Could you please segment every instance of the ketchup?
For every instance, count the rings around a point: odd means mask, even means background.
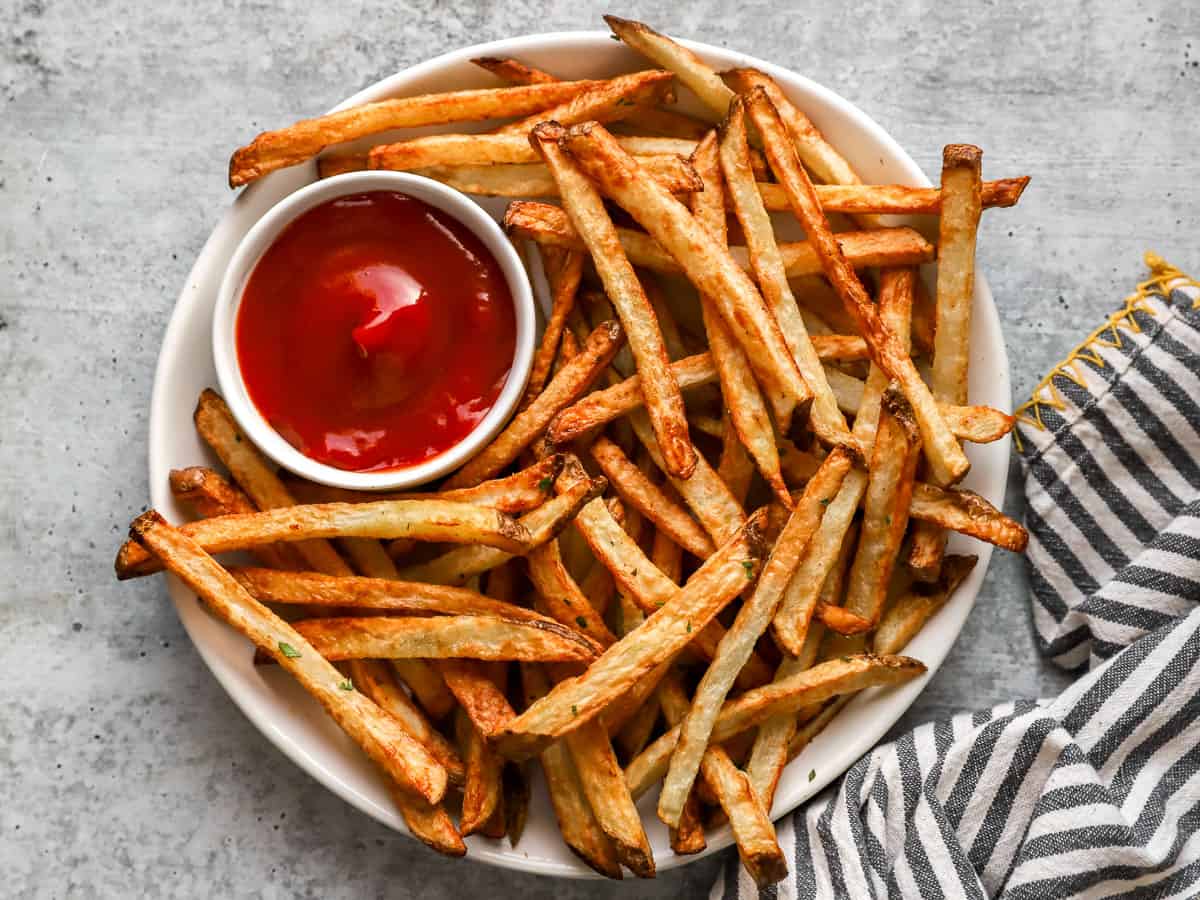
[[[436,456],[462,440],[492,408],[509,372],[515,349],[514,305],[499,263],[468,227],[422,201],[396,192],[375,191],[339,198],[309,210],[290,224],[260,259],[247,282],[237,317],[236,348],[243,380],[252,401],[275,430],[309,458],[349,471],[377,471],[411,466]]]

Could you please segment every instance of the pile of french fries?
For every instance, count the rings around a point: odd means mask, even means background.
[[[769,814],[782,770],[859,690],[907,682],[926,668],[900,652],[970,573],[976,557],[944,554],[950,530],[1020,553],[1027,539],[1022,527],[958,484],[970,467],[960,441],[993,442],[1009,432],[1013,419],[996,409],[966,405],[976,232],[982,208],[1016,204],[1028,178],[983,182],[977,147],[946,146],[940,188],[867,185],[768,75],[748,68],[718,74],[683,46],[639,23],[608,17],[615,36],[659,67],[606,80],[566,82],[511,59],[476,60],[508,86],[380,101],[263,134],[232,156],[231,185],[317,157],[322,176],[365,167],[415,171],[475,194],[508,197],[507,230],[537,248],[553,299],[520,412],[489,446],[431,493],[386,495],[336,491],[277,472],[244,436],[215,392],[202,394],[194,421],[230,477],[203,466],[171,473],[171,491],[197,519],[174,527],[153,510],[137,518],[115,564],[121,579],[169,569],[191,587],[211,611],[254,642],[258,663],[279,665],[299,682],[383,771],[412,834],[442,853],[461,856],[470,833],[519,841],[529,805],[531,760],[541,765],[565,844],[600,874],[654,876],[656,864],[635,801],[661,783],[657,809],[680,855],[704,849],[707,829],[728,822],[746,868],[764,886],[787,872]],[[510,118],[488,133],[442,134],[349,149],[339,146],[398,128]],[[937,241],[878,220],[881,213],[937,216]],[[699,97],[703,118],[674,110],[677,85]],[[808,239],[779,241],[775,226],[791,217]],[[936,290],[927,293],[916,268],[937,258]],[[249,550],[254,565],[224,565],[213,556]]]

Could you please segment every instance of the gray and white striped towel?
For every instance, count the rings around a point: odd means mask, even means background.
[[[1043,381],[1017,418],[1028,503],[1029,560],[1035,622],[1042,651],[1065,668],[1092,667],[1054,701],[1020,701],[918,728],[858,761],[832,788],[778,825],[779,838],[792,863],[789,879],[760,893],[762,898],[888,897],[1155,898],[1200,896],[1200,308],[1200,287],[1148,253],[1153,277]],[[731,852],[713,900],[747,900],[759,894]]]

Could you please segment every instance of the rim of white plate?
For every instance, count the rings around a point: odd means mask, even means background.
[[[193,594],[173,576],[167,586],[186,631],[215,678],[254,725],[296,764],[342,798],[396,831],[408,832],[384,791],[373,797],[370,785],[352,783],[353,771],[335,772],[333,766],[353,769],[349,741],[295,734],[286,727],[288,715],[302,716],[306,728],[326,732],[329,726],[319,710],[280,709],[279,684],[263,686],[267,679],[251,667],[249,645],[203,611]],[[771,816],[778,818],[816,794],[874,746],[905,711],[942,664],[973,605],[990,561],[992,546],[960,538],[980,558],[972,574],[905,651],[925,661],[929,671],[919,679],[886,691],[872,690],[857,696],[807,749],[788,766],[778,788]],[[179,394],[178,356],[188,351],[187,342],[198,341],[208,353],[212,306],[224,267],[218,258],[231,254],[246,215],[261,216],[269,207],[259,195],[268,182],[296,189],[311,180],[312,166],[277,172],[243,192],[214,229],[189,274],[165,332],[151,399],[149,469],[152,502],[158,509],[179,515],[166,481],[171,466],[197,464],[205,451],[196,441],[193,459],[168,459],[166,430],[196,398]],[[810,79],[750,55],[694,41],[679,41],[719,67],[752,66],[771,74],[790,95],[806,97],[801,104],[824,132],[849,127],[880,153],[879,166],[899,169],[892,181],[927,187],[931,183],[903,148],[858,107]],[[551,32],[503,39],[451,51],[391,75],[348,98],[337,109],[400,93],[406,86],[464,65],[477,56],[516,56],[538,64],[537,57],[556,51],[577,60],[615,48],[608,31]],[[1010,375],[998,314],[983,275],[976,278],[973,354],[985,353],[988,365],[973,369],[972,399],[1011,412]],[[467,839],[470,859],[525,872],[572,878],[599,878],[560,845],[555,854],[529,855],[528,834],[516,850],[499,841],[475,836]],[[968,448],[974,464],[971,486],[997,505],[1003,504],[1011,439],[1007,437],[993,444]],[[653,793],[639,803],[651,838],[659,871],[669,870],[732,845],[729,827],[709,833],[707,850],[693,856],[675,856],[665,844],[653,811]],[[872,181],[870,160],[858,161],[866,181]]]

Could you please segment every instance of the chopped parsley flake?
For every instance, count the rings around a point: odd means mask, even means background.
[[[581,628],[587,628],[587,619],[583,616],[577,616],[575,620],[576,624]]]
[[[811,769],[808,775],[808,781],[811,782],[815,780],[816,774],[815,769]]]
[[[692,625],[690,621],[687,621],[686,626],[686,630],[688,634],[692,631]]]
[[[747,579],[752,579],[754,576],[754,572],[755,564],[753,560],[744,560],[741,564],[744,568]]]
[[[280,641],[278,644],[278,648],[285,657],[290,658],[297,658],[302,655],[293,647],[288,643]]]
[[[549,477],[545,477],[538,482],[538,488],[544,492],[548,492],[553,485],[553,480]]]
[[[823,507],[827,507],[831,501],[830,498],[821,498],[820,503]]]
[[[351,680],[347,679],[347,680],[340,682],[338,686],[341,690],[350,692],[354,690],[354,686]]]
[[[571,709],[572,714],[573,716],[577,716],[578,714],[576,705],[572,704]]]

